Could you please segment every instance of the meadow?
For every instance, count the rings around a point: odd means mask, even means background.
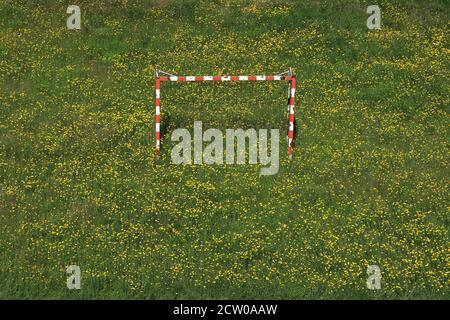
[[[449,202],[449,8],[448,1],[378,1],[374,3],[353,0],[315,1],[223,0],[75,1],[1,0],[0,11],[0,298],[39,299],[45,298],[198,299],[441,299],[450,297]],[[178,127],[192,129],[194,121],[203,121],[204,128],[279,128],[283,138],[286,131],[286,83],[275,82],[241,83],[162,83],[162,155],[157,161],[154,154],[154,64],[166,71],[182,75],[226,75],[273,74],[292,67],[297,77],[296,135],[293,161],[288,161],[285,138],[280,145],[280,170],[275,176],[260,176],[260,165],[175,165],[170,162],[171,132]],[[368,265],[379,265],[382,273],[382,289],[370,291],[366,286]],[[81,266],[81,290],[66,289],[66,266]],[[81,30],[67,30],[67,8],[71,3],[81,7]],[[366,7],[377,3],[381,9],[381,30],[368,30]]]

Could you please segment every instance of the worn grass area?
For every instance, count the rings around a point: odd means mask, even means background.
[[[82,9],[82,31],[68,31],[66,23],[68,1],[29,1],[7,0],[0,2],[0,298],[283,298],[287,299],[312,298],[449,298],[448,126],[449,85],[449,9],[447,1],[377,1],[382,10],[382,30],[369,31],[366,26],[368,3],[359,1],[163,1],[75,1]],[[174,128],[192,128],[194,120],[202,120],[205,128],[277,128],[286,132],[286,87],[284,83],[164,83],[162,92],[163,156],[156,165],[153,153],[154,82],[152,64],[170,72],[197,75],[232,74],[271,74],[292,66],[298,77],[297,136],[293,162],[288,162],[283,138],[279,174],[260,177],[258,165],[176,166],[170,163],[170,134]],[[65,268],[74,263],[82,269],[82,290],[67,290]],[[371,291],[366,288],[366,268],[373,263],[382,269],[382,290]]]

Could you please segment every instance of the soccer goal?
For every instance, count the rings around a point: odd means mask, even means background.
[[[288,153],[289,159],[292,159],[293,148],[294,130],[295,115],[294,113],[295,103],[296,77],[292,73],[292,68],[290,68],[286,71],[275,75],[265,75],[255,76],[251,75],[231,76],[220,75],[216,76],[182,76],[174,75],[158,69],[156,65],[154,73],[155,79],[155,126],[156,148],[155,150],[156,156],[159,156],[161,145],[161,133],[160,135],[161,121],[160,113],[161,107],[161,82],[165,82],[167,81],[174,82],[178,81],[182,82],[207,81],[288,81],[288,111],[289,115],[288,120],[289,123],[287,135],[288,145]]]

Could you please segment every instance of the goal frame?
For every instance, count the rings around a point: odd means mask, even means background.
[[[288,81],[288,111],[289,115],[288,120],[289,124],[287,137],[288,139],[288,153],[289,159],[292,159],[294,134],[295,110],[296,77],[292,72],[292,68],[290,68],[286,71],[275,75],[252,75],[228,76],[224,75],[210,76],[182,76],[174,75],[158,69],[156,65],[154,73],[155,79],[155,153],[156,157],[159,157],[161,149],[161,82],[197,82],[210,81],[214,82],[221,81]]]

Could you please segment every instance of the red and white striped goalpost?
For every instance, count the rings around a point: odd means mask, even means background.
[[[292,159],[293,147],[294,129],[295,113],[294,115],[295,103],[296,77],[292,73],[292,69],[276,75],[248,76],[176,76],[155,68],[155,127],[156,147],[155,152],[158,157],[160,153],[161,143],[160,127],[161,123],[160,111],[161,105],[161,82],[168,81],[174,82],[179,81],[183,82],[204,81],[288,81],[288,105],[289,119],[288,138],[288,153],[289,159]],[[160,76],[161,73],[164,76]]]

